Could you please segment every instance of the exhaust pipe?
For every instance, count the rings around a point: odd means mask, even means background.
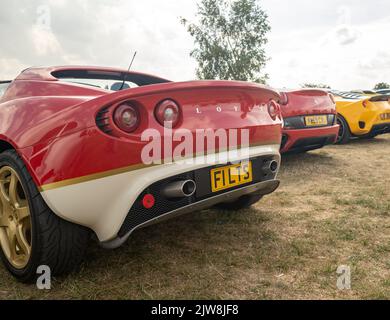
[[[277,161],[273,160],[272,161],[268,161],[264,164],[263,168],[262,168],[264,172],[269,173],[269,172],[274,173],[276,173],[278,169],[279,165]]]
[[[191,197],[196,191],[196,183],[192,180],[187,180],[185,181],[177,181],[169,184],[162,190],[162,194],[166,197],[172,199],[176,198],[180,198]]]

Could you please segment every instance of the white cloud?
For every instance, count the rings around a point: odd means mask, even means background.
[[[140,71],[156,74],[173,80],[190,79],[194,78],[195,63],[189,56],[192,46],[192,40],[180,23],[180,16],[193,17],[195,1],[173,1],[145,0],[144,2],[119,0],[80,0],[64,1],[44,0],[40,1],[22,0],[18,1],[2,0],[2,11],[0,11],[0,36],[2,43],[0,50],[0,58],[14,68],[0,70],[0,78],[13,78],[20,72],[19,66],[77,64],[110,66],[127,68],[133,52],[137,49],[138,55],[133,67]]]
[[[15,70],[20,71],[25,69],[29,66],[27,65],[22,63],[20,60],[11,58],[0,58],[0,69],[1,73],[0,80],[7,80],[12,78],[7,75],[11,75],[15,74]]]
[[[196,7],[196,0],[71,0],[2,0],[2,9],[0,13],[0,36],[2,43],[0,50],[0,78],[13,78],[23,68],[34,65],[82,64],[127,67],[134,50],[139,51],[133,69],[154,74],[174,80],[187,80],[195,77],[195,62],[188,56],[193,46],[193,41],[179,21],[180,15],[193,20]],[[389,59],[390,45],[387,40],[387,32],[390,28],[390,3],[386,0],[372,0],[368,2],[358,2],[354,0],[330,0],[326,1],[297,0],[288,2],[284,0],[259,0],[268,13],[272,27],[266,52],[271,59],[266,70],[271,75],[270,84],[276,87],[295,87],[305,82],[323,82],[340,89],[370,88],[377,82],[390,80]],[[44,8],[49,8],[49,14]]]
[[[326,83],[337,89],[343,89],[372,88],[377,82],[386,81],[390,82],[390,72],[384,71],[386,56],[379,63],[380,52],[390,51],[390,44],[384,41],[386,37],[386,32],[390,27],[390,19],[386,17],[372,19],[370,11],[366,12],[364,19],[360,19],[360,14],[354,14],[361,11],[361,3],[348,7],[342,6],[338,9],[333,6],[334,16],[326,25],[318,15],[318,22],[304,28],[288,29],[280,30],[272,35],[268,52],[272,52],[272,59],[268,66],[268,71],[271,76],[271,84],[278,87],[296,87],[305,82]],[[376,7],[372,1],[369,6]],[[390,4],[386,5],[390,10]],[[375,15],[379,14],[375,10]]]
[[[32,27],[31,32],[31,38],[34,39],[33,41],[35,52],[38,56],[44,56],[48,54],[63,54],[64,52],[58,40],[53,32],[36,25]]]
[[[335,37],[341,45],[346,45],[351,44],[358,40],[359,36],[361,35],[359,31],[357,29],[347,25],[340,25],[335,31]]]

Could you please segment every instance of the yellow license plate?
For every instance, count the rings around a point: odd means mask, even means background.
[[[222,167],[211,170],[211,183],[212,193],[217,192],[234,187],[252,182],[253,180],[252,163],[253,162],[249,161],[238,164]]]
[[[324,116],[309,116],[305,117],[305,120],[306,126],[310,127],[319,126],[324,126],[328,124],[328,118],[325,114]]]
[[[388,120],[390,120],[390,113],[384,113],[380,115],[380,119],[383,121]]]

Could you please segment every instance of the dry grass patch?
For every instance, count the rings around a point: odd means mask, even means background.
[[[265,198],[252,209],[234,213],[211,210],[196,213],[136,232],[124,247],[114,251],[105,251],[92,243],[88,251],[86,262],[78,273],[56,280],[52,291],[40,292],[33,287],[19,284],[8,275],[3,267],[0,268],[0,299],[42,299],[46,298],[85,299],[349,299],[390,299],[390,136],[364,141],[355,141],[345,146],[333,146],[305,154],[284,157],[280,178],[283,184],[278,191]],[[352,270],[352,291],[339,291],[336,286],[337,268],[341,265],[349,265]]]

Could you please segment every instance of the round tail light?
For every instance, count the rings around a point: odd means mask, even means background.
[[[268,104],[268,111],[272,119],[275,120],[279,117],[280,119],[282,118],[281,113],[281,109],[279,105],[273,100],[271,100]]]
[[[179,122],[180,118],[180,109],[179,105],[175,102],[171,100],[165,100],[157,105],[155,111],[155,116],[158,122],[163,126],[171,127],[172,128],[176,126]]]
[[[287,93],[283,92],[280,93],[281,98],[279,102],[282,105],[287,105],[288,103],[288,97]]]
[[[140,119],[138,110],[134,107],[128,104],[121,104],[115,109],[113,117],[114,117],[114,121],[118,128],[125,132],[130,133],[135,131],[138,127]]]

